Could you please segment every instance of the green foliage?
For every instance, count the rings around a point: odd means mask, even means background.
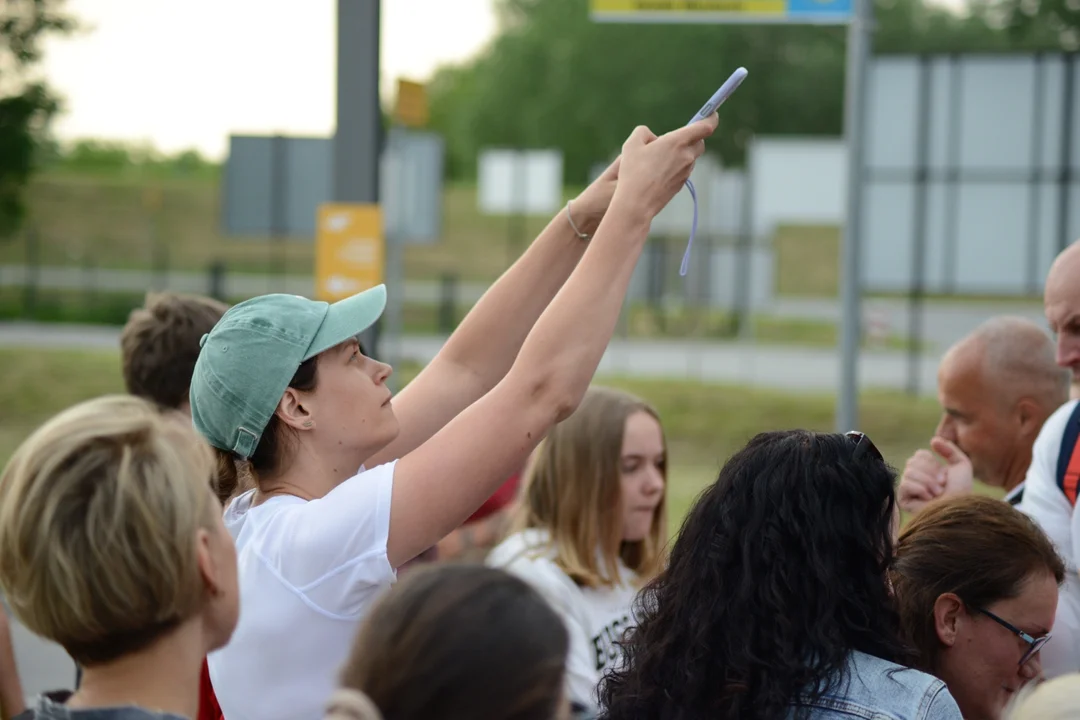
[[[1036,46],[1049,45],[1054,48],[1075,52],[1080,50],[1080,3],[1075,0],[980,0],[990,4],[990,10],[1008,24],[1010,35],[1014,40]]]
[[[59,107],[58,101],[45,84],[32,80],[30,73],[42,58],[41,40],[48,34],[66,33],[74,30],[75,22],[62,12],[66,0],[7,0],[0,5],[0,239],[11,237],[17,230],[25,215],[24,190],[35,168],[35,149],[44,136],[47,124]]]
[[[205,158],[197,150],[189,149],[173,155],[163,154],[148,146],[115,141],[87,140],[77,140],[66,148],[51,144],[48,155],[43,161],[49,169],[84,174],[137,179],[176,178],[216,178],[220,171],[220,165]]]
[[[141,306],[145,299],[145,293],[80,291],[37,293],[31,288],[0,288],[0,320],[16,320],[40,322],[77,323],[96,325],[123,325],[132,310]]]
[[[639,123],[661,133],[684,124],[732,70],[741,65],[750,69],[750,77],[723,111],[720,133],[709,146],[728,164],[740,165],[752,134],[838,135],[842,130],[845,28],[812,26],[684,24],[613,24],[592,22],[588,15],[588,0],[498,0],[501,33],[481,55],[469,64],[441,69],[430,85],[432,126],[447,137],[449,174],[456,179],[474,177],[477,154],[482,147],[513,146],[526,148],[557,147],[564,151],[566,182],[585,183],[589,167],[616,154],[627,134]],[[964,16],[915,0],[877,0],[875,4],[875,52],[1003,51],[1023,47],[1054,47],[1047,31],[1021,40],[1005,32],[1000,10],[977,4]],[[1077,0],[1043,0],[1072,4]]]

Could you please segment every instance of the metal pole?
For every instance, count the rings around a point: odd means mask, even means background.
[[[267,276],[269,281],[268,293],[284,291],[285,271],[283,265],[285,237],[287,233],[287,222],[286,207],[288,195],[286,186],[288,172],[286,154],[286,137],[276,133],[272,141],[271,168],[271,236],[267,254],[268,264]]]
[[[380,0],[337,0],[337,89],[336,126],[333,142],[333,199],[339,203],[379,203],[379,157],[382,133],[379,94]],[[378,325],[363,334],[364,349],[378,357]]]
[[[1035,53],[1035,72],[1031,118],[1032,127],[1030,169],[1028,191],[1029,200],[1028,215],[1027,247],[1025,287],[1027,294],[1037,297],[1040,293],[1040,282],[1043,274],[1039,264],[1041,227],[1043,187],[1043,154],[1042,150],[1045,107],[1046,64],[1044,53],[1040,51]]]
[[[408,190],[405,151],[408,144],[407,130],[401,127],[395,127],[390,130],[386,151],[388,156],[387,168],[392,170],[391,179],[394,184],[387,186],[388,193],[393,193],[393,203],[388,202],[390,197],[384,198],[384,209],[393,213],[384,218],[386,251],[385,278],[388,290],[387,305],[384,313],[385,327],[383,352],[388,363],[395,365],[401,362],[402,321],[404,297],[404,269],[403,264],[405,215],[409,211],[405,204]],[[391,375],[387,382],[391,391],[396,393],[400,388],[398,375]]]
[[[1063,55],[1062,123],[1061,154],[1062,162],[1058,182],[1058,194],[1059,198],[1056,234],[1059,251],[1064,249],[1075,239],[1069,237],[1070,223],[1070,192],[1072,180],[1072,143],[1075,130],[1074,114],[1077,59],[1075,55]]]
[[[950,54],[950,80],[948,85],[950,101],[945,179],[945,219],[944,238],[946,250],[944,262],[944,285],[947,293],[955,293],[957,288],[959,257],[959,227],[960,149],[964,110],[963,91],[964,74],[959,55]]]
[[[863,150],[863,134],[865,110],[864,88],[869,57],[872,27],[872,0],[853,0],[854,15],[848,28],[845,99],[845,132],[848,157],[848,188],[846,220],[844,227],[841,260],[840,374],[836,410],[836,427],[840,433],[858,426],[858,359],[861,331],[861,288],[860,247]]]
[[[752,301],[751,280],[753,267],[752,262],[752,254],[754,247],[753,225],[752,214],[753,188],[751,152],[753,137],[748,147],[743,174],[742,191],[740,197],[740,215],[737,248],[738,259],[735,265],[734,287],[735,291],[735,308],[733,314],[732,335],[737,339],[751,339],[753,332],[751,309]]]
[[[909,298],[909,321],[907,369],[907,393],[916,397],[920,389],[921,344],[923,331],[926,263],[927,227],[927,200],[929,161],[929,129],[931,118],[931,67],[929,55],[920,56],[918,115],[917,124],[915,182],[913,230],[912,277]]]

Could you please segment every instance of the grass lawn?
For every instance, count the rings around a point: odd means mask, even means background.
[[[222,234],[220,189],[216,183],[205,179],[171,180],[145,184],[129,178],[48,173],[35,178],[28,190],[28,206],[32,224],[37,230],[38,243],[31,245],[23,239],[0,244],[0,264],[29,262],[32,258],[43,264],[80,265],[91,259],[97,267],[124,268],[152,268],[164,264],[173,269],[204,270],[216,260],[224,261],[231,272],[263,273],[284,266],[290,273],[313,273],[313,242],[305,238],[283,238],[280,243],[270,243],[264,238],[228,237]],[[501,273],[545,224],[546,218],[528,218],[517,238],[507,218],[482,216],[478,211],[474,186],[448,185],[444,195],[442,240],[438,245],[410,247],[405,253],[406,276],[413,279],[434,279],[448,273],[465,280],[491,280]]]
[[[607,377],[596,382],[632,391],[655,405],[663,421],[671,455],[669,502],[672,533],[701,489],[714,480],[723,461],[755,434],[764,430],[801,427],[821,431],[832,430],[833,400],[830,396],[799,395],[682,381],[648,380]],[[118,353],[111,351],[81,351],[0,349],[0,409],[0,463],[5,464],[16,447],[36,426],[68,405],[103,394],[122,391]],[[898,468],[917,447],[924,446],[938,419],[936,403],[893,393],[866,393],[861,400],[862,429],[870,435],[889,461]],[[417,367],[400,368],[404,381],[416,375]]]

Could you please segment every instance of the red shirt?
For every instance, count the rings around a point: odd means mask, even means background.
[[[471,516],[464,523],[471,524],[495,513],[514,501],[520,481],[520,472],[512,476]]]
[[[211,683],[207,661],[204,659],[200,676],[199,706],[197,720],[224,720],[223,714],[218,703]]]

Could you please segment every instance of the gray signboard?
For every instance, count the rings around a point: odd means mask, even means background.
[[[229,138],[229,153],[224,172],[222,212],[223,232],[228,236],[258,239],[274,237],[315,238],[317,206],[332,201],[333,145],[329,138],[234,135]],[[387,142],[382,154],[380,195],[387,238],[409,244],[435,243],[441,234],[444,157],[444,142],[438,134],[393,128],[387,135]]]
[[[437,242],[441,234],[442,222],[442,199],[445,149],[443,137],[435,133],[393,128],[388,134],[386,147],[382,157],[381,189],[385,230],[388,238],[398,239],[408,244],[427,244]]]

